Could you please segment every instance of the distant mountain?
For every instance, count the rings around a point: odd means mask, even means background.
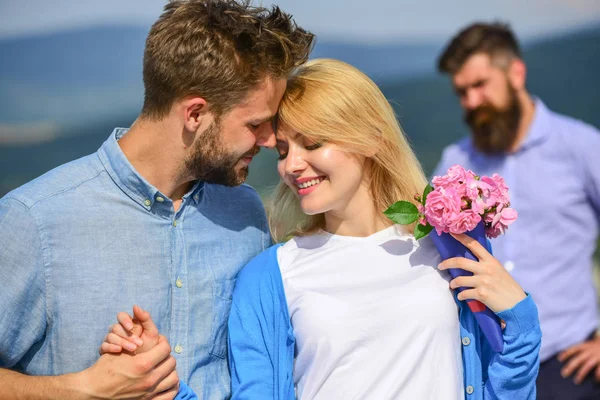
[[[87,29],[55,33],[50,35],[0,40],[0,94],[0,123],[11,123],[49,121],[62,124],[80,123],[101,116],[109,116],[123,111],[134,112],[140,108],[143,89],[141,70],[146,29],[131,27],[97,27]]]
[[[404,79],[431,74],[435,72],[433,60],[439,53],[440,43],[408,43],[378,44],[372,45],[321,41],[317,38],[317,44],[310,58],[332,58],[342,60],[358,68],[377,81],[388,79]]]
[[[0,138],[2,134],[1,124],[9,124],[50,122],[62,125],[73,125],[99,116],[108,117],[112,114],[126,112],[136,113],[140,108],[143,94],[142,73],[142,58],[147,28],[115,26],[101,26],[32,37],[0,40],[0,105]],[[357,66],[375,78],[398,76],[408,77],[433,72],[430,61],[435,54],[437,46],[432,44],[381,45],[375,46],[335,43],[324,40],[318,41],[312,57],[328,57],[339,58]],[[21,133],[27,135],[27,129]]]
[[[123,27],[91,29],[68,34],[0,42],[0,54],[10,56],[0,58],[0,196],[15,187],[62,163],[95,151],[108,136],[114,126],[129,126],[136,117],[141,103],[141,60],[145,29]],[[318,44],[313,56],[339,58],[363,69],[375,79],[394,106],[401,122],[426,170],[431,171],[439,158],[442,148],[467,133],[461,121],[462,113],[446,78],[433,74],[435,50],[433,45],[414,46],[404,45],[375,47],[322,42]],[[581,119],[600,127],[600,75],[600,26],[579,32],[538,42],[526,47],[525,54],[529,72],[528,87],[552,109]],[[276,185],[275,152],[263,151],[252,164],[249,182],[261,190]],[[390,74],[395,65],[398,71],[395,76]]]

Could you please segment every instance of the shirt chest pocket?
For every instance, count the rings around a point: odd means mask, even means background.
[[[236,279],[224,279],[213,282],[212,286],[213,290],[213,298],[214,308],[211,333],[212,345],[210,354],[219,358],[226,358],[227,354],[227,323],[231,306],[233,290],[234,290]]]

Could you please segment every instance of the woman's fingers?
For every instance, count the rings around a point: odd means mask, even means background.
[[[135,352],[137,348],[137,345],[126,338],[123,338],[111,332],[112,333],[107,334],[105,338],[104,342],[122,347],[122,348],[131,352]]]
[[[472,238],[465,234],[450,234],[468,249],[481,261],[489,259],[491,255],[478,241]]]
[[[119,312],[117,315],[117,319],[120,325],[128,332],[132,330],[134,326],[132,317],[128,314],[124,312]]]
[[[438,269],[445,270],[453,268],[457,268],[477,274],[482,272],[484,270],[479,262],[475,261],[462,257],[454,257],[443,261],[438,265]]]
[[[110,332],[124,339],[126,339],[133,343],[134,343],[138,346],[142,346],[143,342],[139,336],[135,335],[130,332],[126,331],[124,327],[120,324],[114,324]]]
[[[122,347],[111,343],[105,342],[104,341],[101,345],[99,352],[100,355],[107,353],[113,354],[117,354],[122,352]]]

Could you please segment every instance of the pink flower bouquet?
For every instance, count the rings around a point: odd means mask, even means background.
[[[494,238],[505,232],[509,225],[517,219],[517,212],[510,207],[510,201],[507,187],[503,178],[496,174],[491,177],[485,176],[480,177],[458,165],[451,166],[445,176],[437,176],[432,179],[433,188],[428,184],[422,196],[417,195],[418,206],[406,201],[400,201],[391,206],[385,213],[392,220],[401,224],[408,224],[419,221],[415,234],[416,239],[426,236],[434,227],[440,236],[442,232],[447,233],[461,234],[472,230],[483,220],[486,237]]]
[[[491,252],[491,248],[485,236],[494,238],[504,233],[517,217],[517,212],[511,208],[508,190],[503,178],[496,174],[491,177],[485,176],[480,177],[458,165],[453,165],[444,176],[437,176],[432,179],[433,187],[428,184],[422,195],[415,195],[416,205],[407,201],[397,201],[385,211],[385,215],[397,224],[411,224],[417,222],[414,232],[416,240],[425,237],[435,228],[436,233],[431,237],[443,260],[453,257],[461,256],[477,261],[475,256],[449,234],[466,234],[476,239]],[[474,300],[468,300],[467,304],[475,316],[484,334],[495,351],[501,352],[503,348],[503,340],[499,320],[495,314],[484,305]],[[460,269],[449,269],[452,278],[462,275],[471,275],[471,273]],[[458,288],[459,292],[465,288]]]

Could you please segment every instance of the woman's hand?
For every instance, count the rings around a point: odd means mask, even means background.
[[[464,234],[456,235],[452,233],[452,236],[470,250],[479,261],[473,261],[463,257],[450,258],[440,263],[439,270],[446,270],[452,268],[459,268],[473,273],[473,276],[461,276],[454,279],[450,282],[450,288],[467,287],[461,292],[456,297],[460,300],[474,299],[483,303],[494,312],[497,313],[512,308],[527,296],[518,283],[514,280],[497,259],[492,256],[483,246],[474,239]]]
[[[142,353],[147,351],[154,347],[158,342],[159,338],[159,333],[149,313],[143,310],[138,306],[134,304],[133,311],[134,319],[128,313],[120,312],[117,316],[118,323],[110,327],[110,331],[106,336],[100,348],[100,354],[109,353],[118,353],[125,351],[132,353]]]

